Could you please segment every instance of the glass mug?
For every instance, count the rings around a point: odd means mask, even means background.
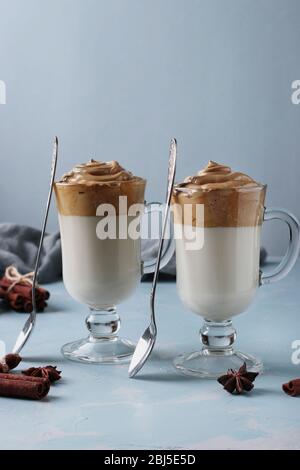
[[[280,280],[288,274],[296,262],[299,253],[300,237],[300,226],[296,217],[282,209],[266,209],[264,205],[266,186],[262,185],[254,188],[234,190],[234,211],[230,201],[230,190],[224,191],[224,204],[221,215],[222,225],[210,227],[204,225],[206,209],[203,205],[202,221],[199,226],[193,227],[193,233],[203,243],[196,249],[188,249],[188,240],[184,233],[184,221],[178,207],[173,206],[175,234],[180,232],[183,236],[176,236],[176,256],[177,288],[179,296],[186,307],[204,318],[204,323],[200,331],[200,335],[203,345],[202,350],[181,355],[175,359],[174,364],[177,370],[183,374],[199,377],[215,378],[230,369],[237,369],[245,362],[249,370],[258,372],[262,371],[262,362],[253,356],[233,350],[233,344],[236,338],[236,331],[232,324],[231,318],[245,311],[251,303],[259,286]],[[289,245],[285,256],[276,268],[269,272],[261,271],[259,265],[261,231],[262,221],[278,219],[288,224],[290,236]],[[175,186],[173,202],[181,194],[191,206],[194,214],[197,189]],[[245,206],[245,193],[248,201]]]
[[[135,347],[128,339],[119,338],[120,318],[116,310],[116,306],[132,295],[141,279],[142,274],[153,273],[157,259],[141,260],[141,230],[137,229],[135,238],[120,236],[119,228],[121,224],[127,235],[132,221],[138,227],[142,219],[142,215],[131,217],[124,213],[111,216],[95,210],[89,215],[64,214],[64,204],[67,198],[64,193],[64,184],[55,183],[55,190],[58,208],[62,250],[63,272],[63,278],[66,289],[72,297],[81,303],[88,305],[90,312],[86,319],[86,325],[89,331],[89,337],[62,346],[62,354],[71,360],[89,363],[114,364],[129,361],[132,355]],[[115,237],[102,239],[99,235],[99,222],[105,218],[116,223]],[[173,239],[169,239],[164,248],[161,266],[165,266],[173,255],[174,249]],[[139,205],[145,209],[145,218],[155,211],[161,213],[163,206],[157,203]],[[109,191],[115,191],[118,196],[118,184]],[[74,196],[80,198],[79,189]],[[145,180],[136,184],[145,185]],[[80,206],[77,200],[73,207]]]

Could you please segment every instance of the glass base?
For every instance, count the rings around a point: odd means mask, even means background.
[[[92,337],[89,337],[84,339],[69,343],[63,346],[61,350],[62,354],[68,359],[74,361],[85,363],[104,364],[116,364],[125,363],[130,361],[135,348],[135,345],[128,340],[117,337],[112,339],[96,339]]]
[[[263,368],[263,363],[258,359],[250,355],[240,352],[231,350],[227,351],[215,351],[204,348],[201,351],[185,354],[178,357],[174,360],[174,367],[182,374],[202,378],[209,378],[214,379],[224,374],[226,374],[228,369],[239,369],[245,361],[248,370],[254,372],[261,372]]]

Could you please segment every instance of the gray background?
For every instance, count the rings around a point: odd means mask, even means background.
[[[59,173],[64,172],[76,163],[85,161],[91,157],[103,160],[116,159],[135,173],[148,178],[148,200],[164,198],[168,144],[171,136],[176,136],[181,147],[177,179],[196,172],[210,159],[227,163],[269,185],[268,204],[287,207],[300,218],[299,159],[300,106],[291,104],[291,82],[300,78],[300,0],[0,0],[0,78],[7,84],[7,105],[0,105],[0,157],[1,161],[0,220],[40,226],[48,186],[52,136],[56,133],[61,141]],[[287,232],[273,223],[264,234],[271,254],[281,254],[286,242]],[[55,208],[52,207],[49,229],[57,229]]]

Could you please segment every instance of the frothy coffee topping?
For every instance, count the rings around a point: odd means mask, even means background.
[[[127,196],[128,207],[134,203],[144,203],[144,196],[146,181],[142,178],[135,176],[130,172],[126,170],[116,161],[104,162],[91,160],[86,163],[76,165],[71,171],[62,176],[60,180],[55,183],[55,190],[57,205],[59,212],[64,215],[95,216],[97,209],[100,204],[113,204],[118,214],[119,202],[119,196]]]
[[[211,190],[239,188],[254,188],[262,186],[246,174],[239,172],[232,172],[231,168],[225,165],[217,163],[210,160],[206,167],[195,176],[187,177],[182,184],[177,186],[187,187],[204,190]]]
[[[233,172],[229,166],[217,163],[213,161],[209,161],[206,167],[195,175],[185,178],[183,182],[176,185],[173,194],[173,203],[179,205],[178,209],[174,209],[175,218],[175,222],[182,223],[182,206],[189,204],[193,204],[193,220],[191,224],[208,227],[222,227],[253,226],[261,224],[263,215],[265,194],[266,186],[259,183],[246,174],[239,172]],[[204,220],[199,221],[196,217],[196,204],[204,204]]]
[[[84,164],[78,164],[68,173],[61,178],[60,183],[77,184],[82,184],[86,185],[90,184],[114,182],[132,181],[141,180],[141,178],[135,176],[130,172],[126,170],[116,161],[102,162],[91,159],[90,161]]]

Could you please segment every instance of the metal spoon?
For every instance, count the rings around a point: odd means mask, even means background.
[[[164,215],[163,224],[160,240],[155,271],[152,284],[152,288],[150,296],[150,303],[151,315],[150,324],[145,331],[139,340],[133,355],[129,368],[129,377],[132,378],[141,370],[153,350],[157,335],[157,328],[155,318],[155,296],[159,271],[161,257],[169,212],[170,205],[176,170],[177,148],[177,144],[176,139],[171,139],[170,148],[168,174],[168,181],[166,201],[166,206]]]
[[[40,259],[46,228],[53,189],[53,185],[55,177],[57,163],[58,151],[58,139],[59,138],[55,137],[53,149],[52,160],[51,175],[50,186],[42,229],[36,261],[35,266],[33,278],[32,291],[32,301],[33,309],[17,339],[13,349],[13,353],[18,353],[22,350],[29,338],[32,332],[35,325],[36,319],[36,283],[38,272]]]

